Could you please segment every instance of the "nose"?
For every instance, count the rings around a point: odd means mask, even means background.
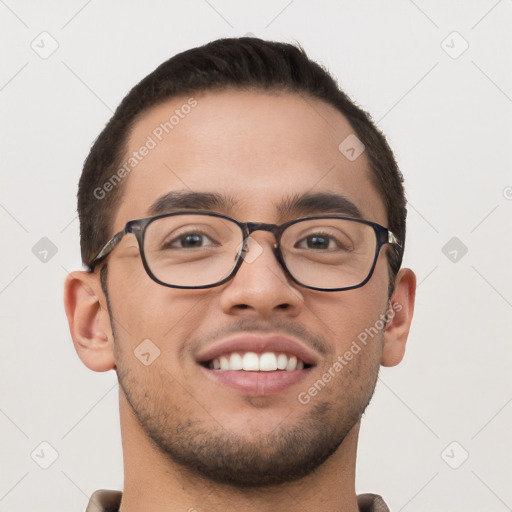
[[[252,315],[267,318],[275,314],[285,314],[289,316],[298,316],[304,301],[302,293],[296,284],[289,277],[279,263],[273,251],[275,244],[275,239],[272,233],[257,232],[251,235],[247,240],[248,250],[240,267],[233,279],[226,283],[221,295],[221,308],[226,314],[237,315]]]

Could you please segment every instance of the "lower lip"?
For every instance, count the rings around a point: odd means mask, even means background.
[[[207,377],[217,382],[252,396],[265,396],[275,394],[295,385],[304,379],[309,372],[310,369],[290,371],[283,371],[261,372],[218,370],[212,370],[201,367],[202,371],[206,372]]]

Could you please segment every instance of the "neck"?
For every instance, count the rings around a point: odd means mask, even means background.
[[[299,480],[278,486],[241,489],[208,480],[171,460],[156,447],[141,428],[122,392],[120,392],[120,410],[124,464],[124,488],[120,512],[134,512],[142,510],[150,510],[154,512],[169,512],[178,511],[198,512],[205,509],[210,512],[225,511],[227,507],[236,504],[236,509],[248,512],[277,512],[297,509],[310,512],[315,511],[358,512],[355,490],[355,465],[359,423],[354,426],[336,452],[313,473]]]

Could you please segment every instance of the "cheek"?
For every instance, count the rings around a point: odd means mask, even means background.
[[[138,272],[126,273],[121,276],[112,272],[112,278],[109,277],[109,294],[116,335],[123,340],[123,348],[128,347],[133,351],[143,340],[150,339],[163,351],[167,351],[171,347],[179,347],[182,339],[186,338],[189,332],[197,323],[200,313],[204,296],[204,291],[198,290],[181,290],[163,286],[151,280],[142,268],[143,275]],[[168,343],[174,339],[177,343]],[[130,276],[129,279],[123,276]]]
[[[313,313],[318,329],[326,339],[331,341],[333,357],[343,356],[348,351],[364,355],[363,360],[367,358],[372,359],[379,356],[381,348],[381,338],[384,325],[381,316],[386,311],[387,299],[387,282],[372,282],[373,278],[364,286],[354,290],[321,294],[311,297],[306,303],[307,309]]]

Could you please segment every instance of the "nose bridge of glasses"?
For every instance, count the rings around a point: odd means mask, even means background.
[[[255,232],[258,231],[266,231],[271,233],[274,235],[275,241],[272,248],[276,248],[279,242],[280,234],[280,229],[278,225],[274,224],[264,223],[249,222],[244,224],[245,230],[244,237],[247,238]]]

